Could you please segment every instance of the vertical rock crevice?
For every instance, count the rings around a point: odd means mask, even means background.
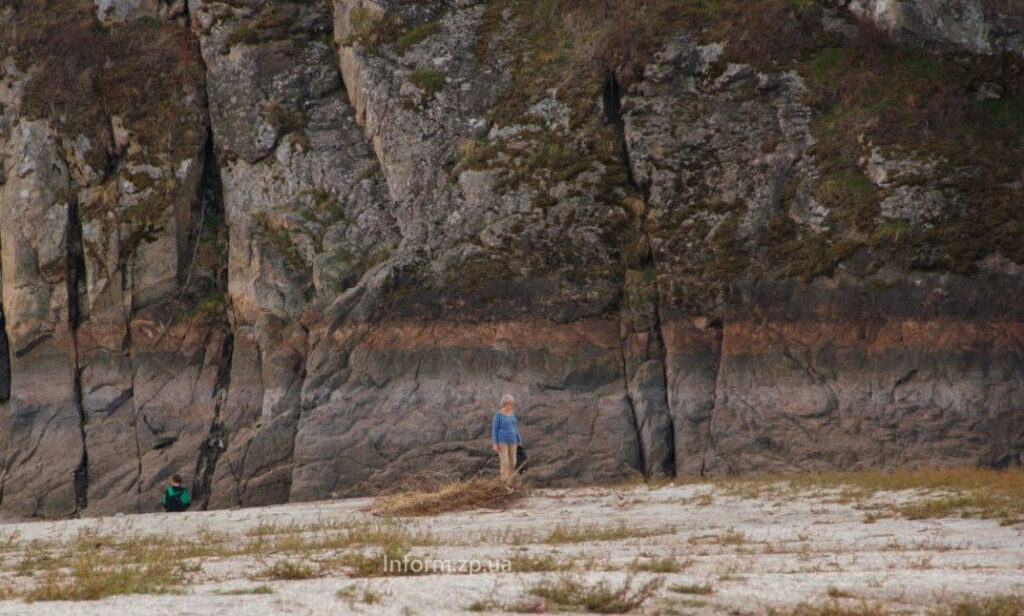
[[[636,433],[637,453],[637,458],[639,462],[639,470],[647,476],[646,448],[642,439],[641,420],[638,416],[636,406],[630,393],[629,363],[627,359],[626,342],[623,338],[621,348],[623,386],[625,399],[630,411],[630,415],[632,419],[633,427]]]
[[[80,288],[85,282],[86,265],[83,251],[82,230],[77,203],[73,199],[68,207],[67,254],[67,272],[66,276],[69,338],[70,352],[74,380],[73,389],[73,402],[78,414],[81,445],[80,461],[74,472],[73,479],[75,502],[75,514],[82,512],[88,506],[88,453],[85,424],[86,420],[83,404],[81,371],[78,346],[77,331],[81,319],[80,302],[81,293]]]
[[[6,325],[3,308],[0,305],[0,403],[5,403],[10,399],[11,389],[11,373],[10,352],[8,339],[6,333]]]
[[[229,386],[234,343],[234,333],[229,333],[225,336],[218,359],[216,384],[211,395],[214,399],[214,414],[206,440],[201,444],[194,474],[192,489],[193,497],[200,510],[207,510],[209,506],[211,487],[217,462],[226,445],[224,440],[227,436],[222,425],[221,412],[225,403]]]
[[[182,225],[186,230],[184,241],[179,243],[179,256],[184,257],[179,266],[180,295],[202,297],[219,296],[227,293],[228,256],[222,241],[222,225],[225,220],[224,192],[207,99],[205,103],[207,135],[203,151],[203,167],[196,199],[191,205],[187,225]],[[226,447],[225,441],[227,437],[222,418],[229,390],[235,337],[232,322],[228,320],[220,348],[214,360],[216,375],[210,394],[213,405],[213,412],[206,437],[199,446],[192,483],[192,494],[198,509],[205,510],[209,508],[211,488],[218,459]],[[196,274],[200,268],[204,274],[200,279]],[[204,79],[208,75],[204,67]],[[200,251],[205,252],[201,260]]]
[[[203,168],[195,198],[190,205],[188,216],[179,216],[179,228],[184,230],[179,241],[179,265],[178,269],[179,297],[192,293],[223,293],[227,291],[227,261],[226,246],[221,246],[220,228],[226,219],[223,186],[207,104],[206,128],[207,134],[202,154]],[[216,263],[200,263],[203,246],[212,247]],[[196,280],[196,268],[201,265],[211,266],[206,280]],[[208,250],[206,257],[212,256]]]
[[[633,177],[622,115],[622,86],[615,72],[609,69],[605,72],[602,100],[606,122],[613,127],[621,158],[627,173],[627,196],[624,201],[632,216],[624,235],[622,259],[624,269],[622,295],[623,303],[620,313],[620,334],[622,345],[624,385],[638,435],[641,466],[646,477],[672,477],[676,471],[673,421],[669,405],[666,348],[662,332],[661,297],[658,281],[658,272],[645,223],[645,197]]]
[[[644,441],[642,427],[643,419],[639,414],[631,392],[631,363],[628,356],[628,343],[629,333],[626,313],[629,309],[630,299],[626,282],[630,266],[624,250],[623,265],[624,269],[622,289],[623,303],[620,313],[620,346],[624,396],[629,409],[634,429],[636,433],[637,455],[640,471],[648,477],[647,447]],[[602,105],[606,122],[614,128],[621,156],[626,164],[628,185],[635,188],[635,182],[629,164],[621,113],[621,85],[614,71],[607,69],[605,73],[604,86],[602,92]],[[637,222],[635,218],[627,228],[627,233],[635,234]]]
[[[204,297],[226,295],[228,288],[228,255],[222,240],[223,224],[226,220],[224,191],[214,138],[208,100],[204,102],[207,136],[203,151],[203,167],[196,199],[192,204],[185,242],[178,245],[185,260],[179,269],[180,295]],[[198,509],[205,510],[209,507],[213,479],[219,457],[226,448],[227,435],[222,417],[226,405],[230,383],[235,337],[233,320],[228,320],[219,351],[214,360],[216,375],[210,394],[213,405],[213,412],[206,437],[199,446],[192,483],[192,494]],[[200,265],[205,277],[197,279],[196,272]],[[204,79],[209,77],[204,65]],[[206,253],[200,262],[201,249]],[[204,87],[203,92],[208,96],[208,90]]]

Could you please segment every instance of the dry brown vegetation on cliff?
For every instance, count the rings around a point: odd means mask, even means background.
[[[821,170],[814,197],[831,210],[823,233],[811,232],[790,220],[787,203],[754,245],[742,240],[726,224],[716,232],[710,257],[697,273],[713,286],[747,272],[808,278],[832,274],[839,263],[864,250],[873,257],[875,267],[888,260],[907,268],[971,271],[979,260],[995,252],[1019,263],[1024,262],[1024,230],[1019,211],[1019,162],[1024,156],[1024,61],[1008,55],[995,58],[929,51],[896,42],[840,10],[837,14],[857,32],[849,39],[820,25],[828,4],[814,0],[731,0],[688,2],[578,2],[574,0],[530,0],[492,3],[486,13],[481,58],[510,10],[515,18],[515,36],[499,40],[521,59],[514,67],[511,93],[494,111],[495,118],[519,118],[552,87],[572,107],[572,126],[585,122],[601,92],[607,70],[616,75],[624,92],[643,79],[643,71],[668,39],[684,33],[704,43],[724,42],[726,51],[715,70],[721,72],[728,62],[748,63],[769,72],[795,71],[806,79],[806,102],[814,111],[812,127],[817,143],[814,160]],[[866,178],[860,161],[876,146],[901,150],[938,164],[944,187],[963,196],[964,208],[942,220],[920,226],[880,220],[879,205],[886,192]],[[606,157],[598,147],[576,145],[571,162],[558,168],[586,168],[596,162],[606,166],[607,192],[628,196],[634,193],[627,174],[620,174],[615,146]],[[502,145],[479,142],[474,148],[473,165],[501,150]],[[1001,92],[994,100],[978,93],[992,84]],[[538,177],[535,169],[512,177],[512,183]]]
[[[167,138],[167,121],[181,112],[183,88],[201,86],[204,77],[196,43],[182,26],[173,22],[142,20],[107,26],[101,25],[94,16],[95,3],[78,0],[22,0],[10,22],[3,25],[6,50],[26,69],[38,62],[27,84],[22,112],[27,119],[45,118],[60,125],[71,135],[82,133],[93,143],[91,156],[106,157],[113,151],[109,121],[112,114],[120,115],[141,144],[164,148],[184,141]],[[99,170],[104,167],[102,158],[89,161]]]

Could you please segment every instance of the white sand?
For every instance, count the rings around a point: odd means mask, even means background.
[[[749,614],[806,602],[825,603],[830,586],[852,595],[843,605],[877,600],[896,610],[919,613],[964,595],[1024,594],[1024,529],[1021,525],[1002,527],[994,520],[951,518],[912,521],[892,517],[865,524],[863,511],[826,495],[735,497],[712,485],[544,490],[510,510],[462,512],[409,521],[415,527],[429,530],[442,540],[439,545],[413,549],[415,553],[434,558],[496,560],[512,554],[549,555],[575,559],[578,579],[623,581],[633,559],[671,555],[690,564],[681,572],[665,574],[636,573],[634,587],[653,576],[665,578],[665,585],[641,610],[646,613]],[[185,594],[124,596],[84,602],[0,602],[0,614],[37,615],[94,614],[98,615],[277,614],[445,614],[463,611],[475,600],[489,599],[506,605],[530,598],[528,588],[542,578],[558,579],[563,573],[483,573],[352,579],[343,576],[295,581],[254,581],[249,578],[262,565],[250,557],[205,559]],[[2,535],[17,533],[20,546],[34,539],[67,540],[88,526],[107,532],[130,530],[195,538],[201,529],[241,534],[261,523],[308,524],[323,521],[367,519],[365,498],[238,510],[146,515],[84,520],[11,524],[0,527]],[[499,541],[474,545],[474,538],[520,529],[542,537],[558,523],[614,525],[622,521],[630,528],[676,529],[672,534],[570,544],[535,543],[519,546]],[[366,585],[381,596],[379,603],[367,605],[338,598],[336,592],[354,583],[360,590]],[[708,583],[715,592],[701,596],[672,593],[668,585]],[[274,594],[225,596],[216,592],[262,584],[272,586]],[[21,585],[33,582],[5,571],[5,579]],[[890,501],[912,496],[906,493],[891,493],[877,498]],[[726,532],[743,538],[725,545],[720,540]],[[711,494],[710,505],[698,497]]]

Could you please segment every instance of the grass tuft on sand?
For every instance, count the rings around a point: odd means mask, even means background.
[[[1024,598],[1010,595],[997,595],[988,597],[969,597],[958,601],[932,610],[927,613],[930,616],[1024,616]]]
[[[837,600],[815,605],[815,604],[802,603],[791,609],[785,610],[768,610],[768,616],[886,616],[889,612],[881,605],[864,602],[850,606],[842,605]]]
[[[655,595],[663,583],[663,578],[654,578],[633,589],[633,578],[628,576],[620,586],[613,585],[606,581],[601,581],[591,584],[580,581],[572,577],[564,577],[555,581],[543,581],[530,587],[530,593],[546,602],[545,611],[570,611],[581,610],[594,613],[627,613],[639,608],[649,599]]]
[[[918,492],[917,498],[897,506],[887,506],[869,511],[869,521],[898,514],[908,519],[916,519],[957,516],[1000,520],[1005,524],[1017,524],[1024,518],[1024,469],[997,470],[970,468],[949,468],[942,469],[809,473],[739,477],[716,481],[728,494],[745,498],[754,498],[774,495],[780,497],[793,492],[809,492],[840,489],[843,501],[855,501],[869,498],[878,493],[911,490]]]
[[[967,597],[954,601],[945,602],[940,606],[927,611],[928,616],[1024,616],[1024,599],[1010,595],[995,595],[987,597]],[[769,616],[886,616],[903,612],[892,611],[879,604],[862,601],[849,605],[840,602],[836,597],[831,601],[819,604],[802,603],[788,610],[769,610]]]

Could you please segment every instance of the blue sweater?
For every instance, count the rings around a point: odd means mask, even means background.
[[[500,412],[496,412],[492,424],[492,442],[503,444],[516,444],[521,441],[517,428],[515,416],[513,415],[506,416]]]

